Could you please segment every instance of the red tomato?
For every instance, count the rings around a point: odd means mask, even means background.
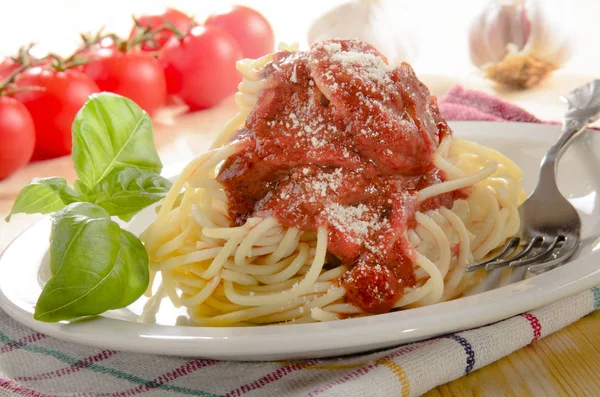
[[[6,58],[0,62],[0,81],[5,79],[6,78],[13,72],[21,66],[22,65],[18,62],[17,62],[11,58]]]
[[[31,158],[35,144],[35,133],[34,124],[30,114],[25,106],[14,98],[4,96],[0,96],[0,143],[0,180],[4,179],[28,163]]]
[[[168,93],[176,95],[186,103],[192,111],[207,108],[215,105],[234,92],[241,79],[241,75],[236,69],[235,64],[241,57],[241,50],[231,35],[219,28],[198,26],[192,29],[189,35],[180,40],[168,42],[159,55],[159,59],[163,64],[167,83]]]
[[[175,9],[169,8],[159,15],[149,15],[138,17],[138,22],[143,26],[155,29],[165,24],[165,20],[169,21],[173,26],[183,34],[187,34],[192,26],[193,22],[191,17],[180,11]],[[168,40],[176,35],[171,30],[167,29],[161,29],[156,35],[154,40],[157,47],[147,44],[142,45],[142,49],[146,51],[155,51],[163,47]],[[137,28],[135,25],[130,34],[130,38],[135,35]]]
[[[266,54],[273,52],[274,46],[274,34],[271,26],[265,17],[258,12],[250,8],[242,6],[233,6],[226,11],[209,16],[205,22],[205,26],[217,26],[225,30],[232,35],[240,46],[244,57],[249,58],[258,58]]]
[[[97,51],[92,57],[92,61],[83,66],[83,72],[96,82],[100,90],[115,93],[127,97],[135,102],[143,109],[151,115],[166,102],[166,83],[163,69],[159,61],[148,53],[140,51],[133,51],[125,53],[109,48],[105,48]]]
[[[0,81],[1,81],[8,77],[12,73],[22,66],[21,60],[16,60],[13,58],[8,57],[0,60]],[[41,66],[41,61],[37,59],[33,56],[29,54],[27,54],[30,63],[36,61],[38,66]],[[43,62],[48,63],[49,62]]]
[[[15,83],[17,88],[28,87],[40,87],[41,90],[24,91],[16,93],[14,97],[25,105],[32,117],[36,132],[36,142],[33,159],[40,160],[67,155],[71,152],[72,142],[71,129],[75,116],[90,95],[100,91],[97,85],[86,75],[75,70],[60,72],[39,67],[34,67],[19,75]]]

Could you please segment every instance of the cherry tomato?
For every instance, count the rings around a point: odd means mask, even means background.
[[[7,77],[13,72],[21,66],[21,63],[18,62],[11,58],[6,58],[0,62],[0,81],[3,80]]]
[[[22,66],[22,62],[18,59],[8,57],[0,60],[0,81],[1,81],[8,77],[12,73]],[[24,55],[28,57],[29,62],[34,62],[35,60],[37,66],[40,66],[41,64],[50,63],[45,61],[43,62],[37,59],[29,53],[27,53]]]
[[[58,71],[39,67],[34,67],[19,75],[15,82],[16,88],[37,87],[41,89],[17,92],[14,97],[25,105],[31,115],[35,126],[36,136],[36,142],[33,159],[40,160],[67,155],[71,152],[72,142],[71,129],[75,116],[90,95],[100,91],[97,85],[86,75],[75,70]]]
[[[162,14],[141,16],[138,21],[142,26],[154,29],[166,24],[165,20],[169,21],[177,30],[184,34],[186,34],[191,29],[193,22],[192,18],[179,10],[168,8]],[[149,44],[143,44],[141,48],[145,51],[155,51],[163,47],[170,38],[175,36],[174,32],[168,29],[163,29],[156,33],[154,40],[157,46],[153,46]],[[130,34],[130,38],[136,34],[137,28],[135,25]]]
[[[210,15],[205,22],[205,26],[217,26],[225,30],[232,35],[239,45],[245,58],[258,58],[266,54],[273,52],[274,46],[274,36],[272,27],[264,16],[258,12],[250,8],[242,6],[233,6],[224,12]]]
[[[189,35],[182,39],[167,43],[159,55],[159,59],[163,64],[169,94],[174,94],[184,101],[192,111],[207,108],[215,105],[234,92],[241,79],[241,75],[236,69],[235,64],[241,57],[241,50],[231,35],[219,28],[199,26],[192,29]]]
[[[166,81],[161,63],[147,52],[139,51],[121,52],[114,49],[105,48],[99,50],[91,57],[92,61],[84,65],[82,69],[85,74],[97,83],[100,90],[115,93],[129,98],[135,102],[143,109],[151,115],[166,102]]]
[[[0,180],[4,179],[25,165],[30,161],[35,145],[35,134],[34,123],[30,114],[25,106],[14,98],[4,96],[0,96],[0,143]]]

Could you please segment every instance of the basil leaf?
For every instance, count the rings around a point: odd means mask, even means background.
[[[63,208],[65,204],[61,198],[60,192],[66,188],[67,184],[64,178],[53,177],[49,178],[34,178],[31,183],[21,190],[13,206],[11,211],[6,220],[8,222],[13,214],[20,213],[32,214],[36,213],[47,214]]]
[[[79,180],[75,180],[74,185],[74,190],[79,194],[85,197],[89,197],[93,194],[92,190]]]
[[[162,170],[162,164],[154,145],[151,121],[147,113],[131,100],[120,96],[108,93],[92,94],[76,117],[72,128],[73,136],[72,157],[75,169],[79,178],[87,187],[92,188],[112,171],[116,166],[130,166],[157,173]]]
[[[118,279],[121,283],[121,290],[120,299],[113,308],[120,308],[125,307],[136,301],[146,290],[149,284],[149,271],[148,266],[149,260],[147,252],[140,239],[130,232],[125,230],[121,230],[120,238],[121,242],[120,253],[118,267],[121,271]]]
[[[102,207],[111,215],[117,216],[126,221],[130,220],[132,216],[141,210],[165,197],[169,190],[172,184],[169,180],[149,171],[130,167],[119,167],[112,170],[100,183],[96,185],[93,193],[95,197],[95,203]]]
[[[148,256],[141,242],[132,234],[121,229],[118,224],[110,219],[110,215],[102,207],[89,203],[74,203],[54,214],[51,234],[50,263],[51,278],[45,286],[37,302],[34,316],[36,320],[50,322],[73,319],[84,316],[99,314],[106,311],[127,306],[136,300],[145,290],[149,282],[148,267]]]
[[[85,190],[82,191],[79,187],[80,183],[77,179],[74,184],[74,189],[66,185],[59,191],[59,195],[61,199],[65,205],[71,204],[77,202],[90,202],[89,193]]]
[[[112,247],[114,252],[108,251],[109,256],[117,253],[118,246],[118,239],[119,225],[112,221],[108,213],[102,208],[96,205],[89,203],[75,203],[68,206],[52,215],[52,226],[50,238],[50,270],[52,275],[57,274],[63,264],[67,262],[67,256],[74,254],[72,249],[86,248],[80,245],[74,244],[76,239],[80,238],[82,233],[95,234],[101,239],[112,239],[107,246],[108,248]],[[83,251],[83,258],[88,258],[88,256],[95,256],[102,257],[102,253]],[[94,250],[104,244],[100,243],[91,247]]]

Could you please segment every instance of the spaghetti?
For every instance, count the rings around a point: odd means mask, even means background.
[[[465,140],[455,139],[425,87],[417,80],[407,63],[393,69],[373,47],[363,42],[332,40],[315,44],[307,53],[288,48],[256,60],[241,60],[237,66],[244,77],[235,100],[241,109],[215,140],[211,150],[192,161],[181,173],[159,210],[156,221],[141,235],[149,254],[151,275],[162,275],[157,296],[149,301],[146,311],[155,310],[164,295],[177,307],[186,307],[195,326],[229,326],[326,321],[432,304],[457,297],[474,281],[465,269],[519,231],[518,205],[524,200],[521,170],[506,157],[493,150]]]

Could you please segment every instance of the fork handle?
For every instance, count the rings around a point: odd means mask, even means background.
[[[600,79],[596,79],[572,91],[560,99],[568,104],[568,109],[565,115],[562,127],[562,133],[558,140],[548,151],[542,160],[540,172],[540,180],[537,186],[548,186],[558,190],[556,183],[556,173],[557,163],[567,147],[571,144],[575,137],[585,130],[588,125],[600,118]]]
[[[589,120],[584,120],[568,117],[564,119],[562,127],[562,132],[558,140],[548,151],[542,159],[540,171],[540,179],[537,186],[552,186],[557,189],[556,176],[557,164],[562,155],[575,138],[577,136],[587,128],[590,123]]]

